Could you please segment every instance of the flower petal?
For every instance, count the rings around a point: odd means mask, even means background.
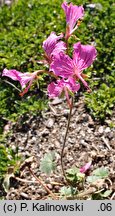
[[[59,86],[57,86],[59,85],[53,82],[51,82],[48,86],[48,88],[47,89],[49,98],[53,98],[57,97],[61,94],[63,87]]]
[[[67,55],[62,52],[61,52],[57,55],[56,55],[54,59],[53,60],[53,61],[50,66],[50,71],[53,71],[55,75],[60,76],[64,78],[68,78],[69,76],[73,74],[73,69],[74,67],[72,59]]]
[[[75,79],[71,77],[68,78],[68,79],[64,81],[64,83],[66,87],[67,89],[68,87],[68,90],[74,93],[78,91],[80,88],[80,84],[78,83],[76,83]]]
[[[6,76],[12,79],[12,80],[19,81],[22,88],[25,88],[27,83],[32,81],[36,78],[37,72],[32,73],[28,73],[27,71],[27,73],[23,73],[13,69],[10,70],[4,69],[2,75],[2,76]]]
[[[66,45],[63,41],[59,41],[55,46],[54,50],[52,51],[51,55],[54,56],[61,52],[64,52],[67,48],[66,49]]]
[[[37,72],[30,73],[29,72],[25,73],[22,73],[20,77],[20,83],[23,89],[25,87],[27,83],[32,81],[33,83],[33,81],[36,77],[37,76]]]
[[[79,42],[75,44],[74,43],[74,47],[73,60],[76,67],[79,72],[87,68],[92,64],[96,57],[97,53],[97,52],[94,46],[88,45],[83,45]]]
[[[66,80],[62,79],[61,80],[57,80],[56,84],[55,82],[50,83],[48,86],[48,94],[50,98],[54,98],[60,96],[63,91],[65,91],[65,89],[68,91],[74,92],[73,93],[78,91],[80,87],[80,84],[75,82],[74,78],[71,77]]]
[[[70,34],[71,34],[73,29],[75,26],[78,19],[82,18],[82,17],[84,14],[84,10],[83,6],[79,6],[73,5],[71,2],[69,6],[67,3],[68,2],[64,2],[63,4],[62,2],[62,8],[64,11],[65,12],[67,25],[69,25],[70,30]]]
[[[24,94],[26,94],[31,86],[33,81],[33,80],[32,78],[29,82],[28,86],[20,93],[20,96],[24,96]]]
[[[83,173],[87,172],[88,169],[90,169],[92,162],[93,161],[91,161],[87,163],[82,167],[80,168],[80,172]]]
[[[59,39],[60,40],[62,37],[63,39],[63,34],[60,34],[58,37],[55,32],[51,32],[51,33],[47,39],[43,42],[43,46],[42,46],[46,54],[47,58],[51,59],[51,55],[53,51],[54,50],[56,45]]]
[[[9,70],[5,68],[3,71],[2,76],[6,76],[16,81],[19,81],[20,79],[20,77],[22,73],[14,69]]]

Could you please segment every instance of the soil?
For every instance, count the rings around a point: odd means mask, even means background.
[[[59,99],[55,99],[49,104],[49,109],[43,112],[37,116],[30,116],[26,121],[23,116],[19,122],[11,126],[12,131],[12,135],[8,138],[7,145],[11,147],[15,150],[18,145],[18,154],[21,154],[22,160],[23,162],[20,166],[20,173],[17,180],[15,178],[11,178],[11,185],[9,190],[6,194],[5,199],[11,200],[28,199],[32,200],[39,199],[51,199],[53,198],[51,193],[55,194],[56,198],[60,200],[59,192],[61,187],[67,184],[62,174],[62,170],[60,164],[60,156],[65,133],[66,129],[69,110],[67,106],[66,101]],[[86,109],[84,105],[84,98],[82,95],[79,99],[74,102],[74,106],[68,135],[64,152],[64,169],[66,170],[74,166],[79,168],[88,162],[92,160],[92,165],[89,171],[88,176],[95,169],[103,166],[108,168],[110,173],[108,179],[104,182],[97,181],[95,185],[90,185],[86,182],[84,183],[85,191],[90,190],[104,190],[104,188],[113,190],[111,194],[113,200],[115,197],[115,139],[114,128],[110,128],[108,125],[109,121],[115,122],[114,114],[109,120],[108,118],[102,126],[99,121],[94,121],[93,119]],[[40,171],[40,162],[43,157],[45,153],[51,152],[55,150],[56,156],[56,162],[57,166],[55,171],[48,176]],[[50,191],[49,193],[40,183],[36,182],[34,184],[35,178],[28,167],[31,167],[32,172],[47,186]],[[85,196],[81,199],[86,199],[90,197]],[[83,192],[83,188],[80,189],[80,184],[78,189]],[[24,180],[26,182],[21,182]]]

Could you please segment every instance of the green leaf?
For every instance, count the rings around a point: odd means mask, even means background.
[[[84,180],[85,176],[85,174],[80,172],[78,174],[77,172],[77,177],[79,182],[82,182]]]
[[[40,169],[41,171],[47,173],[45,174],[50,174],[51,172],[55,170],[56,166],[54,159],[55,159],[55,153],[54,152],[50,152],[50,153],[45,154],[44,158],[42,159],[40,165]]]
[[[101,192],[101,196],[105,198],[109,196],[112,192],[112,190],[108,190],[106,191],[102,194]]]
[[[108,169],[104,167],[100,167],[102,168],[98,168],[91,173],[95,176],[98,176],[102,178],[104,178],[108,177],[109,173]]]
[[[101,177],[99,176],[88,176],[87,178],[87,182],[92,183],[99,179],[101,179]]]
[[[82,182],[85,176],[85,174],[81,173],[80,172],[78,168],[74,167],[72,168],[71,168],[66,171],[67,175],[68,176],[66,176],[69,181],[73,183],[80,182]]]
[[[12,173],[10,174],[6,174],[3,182],[3,186],[6,193],[7,193],[10,187],[10,178],[14,176],[14,174]]]
[[[60,190],[60,194],[63,196],[73,196],[76,192],[76,188],[63,186]]]
[[[67,170],[66,171],[67,174],[70,175],[74,175],[78,173],[79,171],[80,170],[76,167],[73,167]]]
[[[109,173],[108,169],[104,167],[100,167],[102,168],[98,168],[92,172],[92,175],[87,177],[87,181],[91,183],[94,182],[99,179],[103,179],[107,177],[108,177]]]
[[[91,199],[94,200],[103,200],[103,198],[100,193],[94,194],[96,193],[92,194]]]

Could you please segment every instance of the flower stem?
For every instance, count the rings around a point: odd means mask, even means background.
[[[64,138],[64,140],[61,153],[61,166],[63,175],[65,178],[67,180],[64,168],[63,161],[63,156],[66,143],[66,141],[67,137],[70,124],[71,115],[72,115],[73,101],[73,96],[72,99],[70,108],[70,112],[69,113],[67,126]]]
[[[60,78],[53,73],[54,72],[43,70],[39,70],[34,72],[38,72],[37,75],[38,76],[41,74],[45,73],[49,75],[50,75],[56,79],[58,79]]]

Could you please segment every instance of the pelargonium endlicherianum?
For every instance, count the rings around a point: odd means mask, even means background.
[[[35,71],[32,73],[27,72],[25,73],[20,72],[14,69],[9,70],[5,68],[3,71],[2,76],[6,76],[10,78],[15,81],[19,81],[23,91],[19,94],[22,96],[27,93],[32,84],[34,80],[39,79],[39,74],[46,73],[55,78],[49,85],[48,83],[47,92],[49,98],[52,98],[65,96],[69,107],[70,108],[70,112],[68,116],[68,122],[65,135],[61,153],[61,165],[63,174],[66,179],[66,177],[63,165],[63,155],[67,136],[69,128],[72,111],[73,103],[73,97],[75,93],[79,91],[80,87],[79,81],[81,81],[89,93],[90,92],[90,88],[88,84],[85,80],[87,76],[83,74],[83,70],[84,70],[90,66],[96,58],[97,52],[94,46],[90,45],[84,45],[78,42],[73,45],[73,50],[72,59],[69,55],[69,39],[72,35],[75,30],[79,27],[80,21],[84,15],[84,10],[83,6],[76,6],[71,3],[64,2],[62,5],[62,9],[64,10],[66,18],[66,29],[65,34],[61,33],[59,36],[55,32],[51,32],[47,39],[43,42],[42,47],[44,51],[44,59],[40,60],[44,65],[47,65],[46,69]],[[91,160],[88,164],[87,162],[86,165],[80,168],[80,173],[85,173],[91,166]]]
[[[78,42],[73,45],[73,55],[71,59],[68,53],[68,39],[78,27],[78,22],[84,15],[84,10],[83,6],[77,6],[70,3],[64,2],[61,6],[65,13],[66,19],[66,30],[65,34],[61,33],[60,35],[56,35],[53,31],[43,43],[42,47],[44,51],[44,55],[45,59],[42,61],[49,66],[49,70],[39,70],[32,73],[27,72],[25,73],[20,72],[14,69],[9,70],[5,68],[3,71],[2,76],[6,76],[10,78],[15,81],[19,81],[23,91],[19,94],[22,96],[27,93],[32,84],[35,79],[39,79],[39,73],[47,73],[50,75],[55,77],[56,81],[51,82],[48,86],[47,90],[49,98],[59,97],[65,94],[69,107],[70,105],[70,101],[69,96],[77,92],[80,88],[79,80],[81,81],[88,91],[91,91],[85,79],[86,75],[82,71],[87,68],[92,64],[96,57],[97,52],[94,46],[90,45],[84,45]],[[66,41],[62,41],[62,39],[65,40]]]

